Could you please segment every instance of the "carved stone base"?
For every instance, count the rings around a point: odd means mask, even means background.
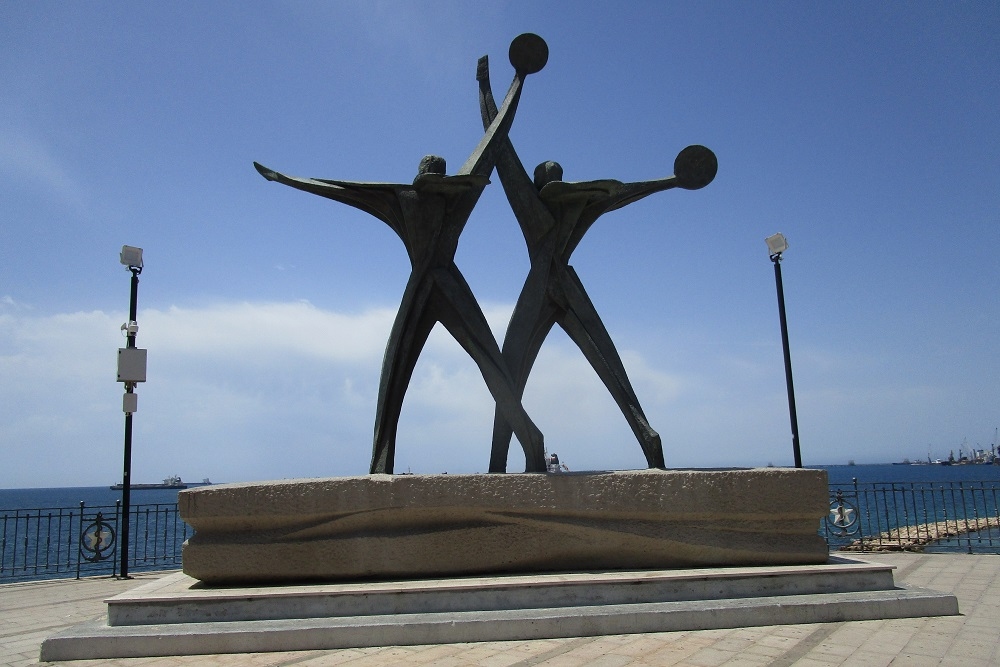
[[[222,485],[182,491],[179,495],[180,514],[197,532],[183,547],[183,571],[190,576],[211,583],[255,583],[313,580],[390,579],[506,573],[726,566],[817,564],[827,562],[827,548],[817,531],[829,508],[826,471],[769,468],[764,469],[665,471],[654,470],[557,474],[435,475],[386,475]]]

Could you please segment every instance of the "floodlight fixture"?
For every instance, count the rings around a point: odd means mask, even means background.
[[[131,270],[133,269],[137,269],[141,270],[143,266],[142,254],[143,252],[142,248],[125,245],[122,248],[120,255],[120,262]]]
[[[768,247],[769,254],[773,260],[776,256],[779,257],[788,247],[787,239],[780,232],[764,239]]]

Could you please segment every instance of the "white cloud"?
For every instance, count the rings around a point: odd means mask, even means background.
[[[365,363],[380,357],[394,316],[392,309],[375,309],[359,314],[340,314],[323,311],[306,302],[286,303],[246,303],[224,304],[203,308],[171,307],[168,311],[148,310],[142,311],[140,334],[144,344],[170,354],[195,357],[236,358],[247,364],[267,363],[277,356],[287,355],[292,357],[344,363]]]
[[[368,466],[382,355],[395,312],[385,307],[357,313],[332,313],[305,302],[234,303],[140,311],[138,345],[149,350],[148,382],[138,387],[133,467],[135,481],[155,481],[169,474],[226,481],[365,473]],[[122,438],[121,385],[114,382],[115,349],[125,344],[119,328],[126,315],[96,311],[42,316],[4,302],[0,323],[0,447],[7,464],[0,472],[0,487],[105,484],[119,478]],[[668,465],[697,467],[791,462],[783,376],[760,372],[752,349],[742,355],[729,348],[683,361],[681,373],[654,366],[645,354],[622,348],[624,363],[651,425],[661,433]],[[419,359],[403,406],[397,442],[397,470],[467,472],[486,471],[495,405],[475,364],[442,327],[435,328]],[[546,445],[574,469],[643,468],[643,455],[621,412],[581,352],[557,326],[544,344],[525,391],[524,406],[546,437]],[[836,462],[860,430],[878,435],[877,423],[901,420],[925,403],[950,400],[939,388],[860,390],[843,381],[840,386],[801,386],[799,408],[804,454],[810,463]],[[496,334],[501,334],[512,307],[495,303],[484,310]],[[520,470],[524,459],[515,439],[509,459],[510,471]]]

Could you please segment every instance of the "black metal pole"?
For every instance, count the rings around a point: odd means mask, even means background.
[[[120,578],[128,578],[129,532],[130,490],[132,435],[132,412],[126,412],[125,419],[124,452],[122,491],[122,511],[120,563]],[[132,273],[130,299],[129,323],[136,321],[137,313],[137,292],[141,268],[135,267],[128,267]],[[127,348],[135,348],[135,331],[127,329]],[[134,392],[134,382],[125,382],[126,393],[130,394]]]
[[[797,419],[788,337],[783,287],[780,265],[781,255],[778,253],[771,256],[774,266],[783,350],[789,409],[794,459],[794,464],[797,469],[802,467]]]

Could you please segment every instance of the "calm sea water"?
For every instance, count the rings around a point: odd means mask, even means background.
[[[114,506],[123,493],[104,486],[0,490],[0,582],[21,581],[79,576],[102,576],[117,573],[121,553],[116,539],[121,529],[121,516]],[[180,566],[180,546],[190,534],[190,529],[178,516],[177,507],[178,489],[132,490],[129,550],[130,571],[173,569]]]
[[[111,506],[121,499],[123,492],[112,490],[107,486],[102,487],[71,487],[24,489],[0,489],[0,510],[47,508],[65,508],[78,507],[82,500],[88,507]],[[136,490],[132,489],[130,496],[130,505],[168,503],[177,503],[178,489]]]
[[[818,466],[828,471],[829,484],[850,484],[854,478],[862,484],[880,483],[981,481],[988,482],[1000,480],[1000,465],[857,465],[853,466],[840,465],[836,466]]]
[[[817,466],[828,471],[829,484],[850,484],[854,478],[860,483],[978,481],[1000,481],[1000,465],[965,465],[961,466],[919,465],[839,465],[835,466]],[[121,491],[113,491],[108,486],[100,487],[75,487],[24,489],[0,489],[0,510],[36,508],[77,507],[82,500],[88,507],[95,506],[114,505],[116,501],[121,499]],[[132,490],[130,500],[131,505],[162,503],[176,503],[178,490],[157,489],[153,490]]]

